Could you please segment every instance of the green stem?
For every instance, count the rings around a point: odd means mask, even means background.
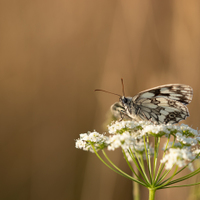
[[[156,169],[158,154],[158,152],[160,141],[160,137],[159,140],[156,136],[155,138],[154,153],[154,160],[153,164],[154,162],[153,169],[153,176],[152,181],[153,179],[153,185],[155,183],[155,179]]]
[[[169,188],[182,187],[186,187],[190,186],[199,185],[200,183],[200,182],[196,182],[198,183],[188,184],[183,185],[169,186],[165,186],[159,189]]]
[[[148,179],[147,175],[145,171],[145,166],[144,165],[143,158],[140,159],[140,154],[139,156],[136,152],[135,154],[139,164],[142,171],[142,175],[144,176],[144,180],[148,183],[149,186],[150,184],[150,183]]]
[[[143,180],[137,175],[137,174],[133,167],[131,166],[130,162],[129,162],[125,152],[122,148],[122,152],[127,163],[129,167],[133,174],[134,175],[141,181]],[[137,169],[137,171],[138,171],[138,170]]]
[[[169,182],[168,186],[169,185],[180,182],[184,180],[188,179],[194,176],[200,172],[200,169],[198,169],[193,172],[189,174],[187,174],[187,175],[180,178],[174,180],[170,182]],[[176,172],[175,176],[177,174]],[[166,181],[169,179],[165,180]]]
[[[125,177],[126,178],[130,179],[130,180],[138,182],[136,181],[138,180],[136,180],[130,176],[124,173],[122,173],[116,170],[106,163],[100,156],[95,149],[93,145],[91,145],[97,157],[109,168],[115,172]]]
[[[160,163],[159,168],[157,173],[155,182],[157,183],[158,179],[159,179],[161,174],[164,167],[163,163]],[[168,138],[166,146],[163,154],[162,158],[165,156],[166,152],[169,142],[169,138]]]
[[[172,169],[172,168],[168,170],[165,170],[163,174],[160,178],[156,183],[156,185],[160,185],[160,183],[163,179],[164,180],[164,179],[169,173]],[[163,182],[162,184],[168,181],[171,177],[168,179],[167,179],[164,181]]]
[[[133,193],[133,200],[140,200],[140,193],[139,184],[133,181],[133,188],[132,193],[133,191],[132,195]],[[133,164],[135,163],[132,163],[132,167],[136,174],[138,174],[138,170],[137,167]],[[135,175],[133,173],[133,179]]]
[[[102,152],[105,157],[108,161],[114,168],[118,170],[119,173],[120,171],[120,174],[132,180],[132,181],[136,181],[135,182],[139,183],[144,186],[147,187],[147,185],[143,182],[138,180],[127,174],[120,169],[109,159],[104,150],[102,150]],[[113,169],[108,165],[106,165],[110,167],[109,168]]]
[[[155,198],[155,193],[157,191],[153,188],[149,188],[149,200],[154,200]]]
[[[143,136],[144,145],[146,158],[148,171],[150,179],[151,184],[152,183],[151,172],[151,166],[150,155],[147,154],[149,154],[149,150],[147,153],[146,145],[145,136]],[[149,139],[148,141],[148,135],[147,138],[147,144],[149,148],[149,142],[148,144]]]
[[[141,175],[148,186],[150,186],[150,184],[148,180],[148,177],[147,179],[145,175],[144,177],[145,173],[144,175],[143,171],[141,171],[142,169],[141,170],[139,164],[138,166],[139,160],[137,164],[137,162],[131,149],[129,149],[129,154],[131,157],[134,163]],[[137,153],[135,153],[137,159],[139,159],[137,155]]]
[[[173,174],[168,181],[164,183],[160,183],[160,185],[155,188],[158,189],[159,189],[167,185],[168,185],[168,183],[172,180],[176,173],[178,168],[178,167],[177,165]]]
[[[133,182],[133,199],[136,200],[140,200],[139,186],[140,185],[136,182]]]

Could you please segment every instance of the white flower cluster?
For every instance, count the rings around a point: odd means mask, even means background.
[[[192,151],[193,155],[199,157],[200,155],[199,156],[200,152],[200,149],[196,149]]]
[[[180,168],[184,166],[190,161],[199,157],[200,150],[191,150],[191,148],[200,143],[200,133],[186,125],[174,125],[168,124],[156,125],[150,122],[146,121],[135,122],[135,121],[117,121],[108,126],[108,130],[109,136],[105,136],[105,134],[100,134],[96,131],[80,134],[80,139],[76,139],[76,148],[78,148],[89,151],[94,152],[93,147],[97,151],[101,149],[107,148],[109,150],[114,150],[121,147],[125,152],[128,159],[132,161],[131,156],[138,154],[144,158],[146,158],[146,152],[148,155],[153,155],[154,149],[148,144],[146,140],[147,136],[160,137],[165,136],[168,138],[173,135],[174,139],[174,142],[170,142],[163,150],[167,151],[165,157],[160,161],[165,164],[166,169],[171,169],[173,165],[177,164]],[[192,169],[192,164],[189,164],[190,168]]]
[[[146,126],[150,124],[149,122],[139,121],[141,122],[127,121],[123,121],[119,122],[117,121],[108,127],[109,137],[108,137],[103,134],[99,134],[97,131],[80,134],[80,138],[76,140],[76,148],[78,148],[89,151],[94,152],[92,146],[94,147],[96,151],[107,147],[108,150],[115,150],[115,149],[120,147],[126,152],[131,149],[133,152],[135,151],[139,153],[144,153],[145,149],[143,141],[141,141],[142,135],[143,137],[142,129]]]
[[[109,150],[115,150],[117,148],[122,147],[123,149],[128,148],[134,143],[135,139],[132,137],[131,136],[129,132],[127,131],[126,131],[121,134],[117,134],[109,137],[108,141],[107,139],[107,144],[109,144],[108,149]]]
[[[185,148],[181,149],[177,148],[170,148],[168,154],[164,156],[164,157],[161,161],[161,163],[165,163],[165,167],[167,170],[172,168],[174,165],[178,165],[178,167],[183,167],[187,165],[188,163],[194,159],[195,159],[195,155],[189,150],[191,149]],[[188,166],[191,171],[193,171],[193,167],[191,163]]]
[[[123,132],[125,130],[130,130],[128,129],[137,130],[135,131],[142,129],[146,126],[150,125],[151,123],[147,121],[141,121],[137,122],[133,121],[117,121],[115,122],[110,125],[108,125],[108,131],[110,134],[114,134]]]
[[[176,140],[178,141],[182,144],[188,146],[195,146],[198,142],[199,141],[195,138],[190,137],[186,137],[183,133],[178,132],[177,134],[176,132]]]
[[[92,149],[92,144],[96,150],[103,149],[105,146],[106,148],[106,143],[105,143],[108,139],[108,137],[103,134],[99,134],[98,132],[94,131],[92,132],[84,133],[80,134],[80,138],[76,140],[75,147],[81,149],[86,150],[84,151],[89,151],[94,152],[93,147]]]
[[[168,136],[170,133],[171,128],[172,130],[172,126],[171,124],[167,124],[159,125],[152,124],[150,125],[149,125],[143,128],[145,129],[142,130],[143,134],[143,135],[148,134],[155,136],[160,137],[164,135]]]
[[[178,127],[177,127],[176,131],[177,129],[175,136],[176,134],[176,140],[182,144],[184,146],[194,146],[198,144],[200,140],[200,135],[198,131],[191,128],[187,125],[183,124]]]

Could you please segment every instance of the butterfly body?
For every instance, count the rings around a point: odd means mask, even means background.
[[[134,102],[133,97],[125,97],[123,96],[119,99],[121,104],[122,104],[122,108],[124,109],[124,115],[128,115],[128,117],[130,117],[132,119],[137,120],[137,114],[139,110],[140,109],[138,105]],[[121,113],[123,114],[123,112],[121,109]]]
[[[149,89],[141,92],[133,97],[128,97],[122,96],[119,98],[119,102],[117,102],[111,106],[111,110],[113,114],[116,118],[122,118],[127,117],[133,120],[137,121],[141,120],[154,122],[156,124],[164,124],[169,123],[173,124],[185,119],[189,116],[189,111],[186,105],[191,102],[193,94],[193,90],[190,86],[181,84],[167,84],[169,85],[164,85]]]

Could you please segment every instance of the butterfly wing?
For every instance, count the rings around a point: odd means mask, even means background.
[[[136,102],[136,106],[140,107],[139,108],[137,114],[137,116],[141,118],[143,120],[149,120],[158,124],[163,124],[169,123],[173,124],[185,119],[189,116],[189,113],[187,107],[178,101],[163,97],[152,97],[154,98],[149,98],[141,99]]]
[[[168,98],[173,100],[178,101],[183,104],[186,105],[190,103],[192,99],[193,95],[193,90],[190,86],[181,84],[166,84],[168,85],[164,85],[152,88],[151,89],[140,92],[139,94],[135,96],[134,101],[139,101],[142,99],[150,98],[154,98],[160,96]]]

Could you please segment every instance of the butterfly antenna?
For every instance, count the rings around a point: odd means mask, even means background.
[[[116,95],[120,97],[121,97],[121,95],[114,93],[104,90],[100,89],[95,89],[95,91],[99,91],[111,94]]]
[[[122,93],[124,97],[125,95],[124,87],[123,78],[121,78],[122,88]]]

